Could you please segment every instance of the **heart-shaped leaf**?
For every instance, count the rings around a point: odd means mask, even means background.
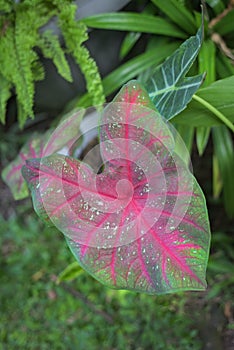
[[[17,157],[3,170],[2,175],[3,180],[9,187],[13,195],[16,200],[22,199],[28,197],[28,189],[21,172],[21,169],[27,159],[44,157],[59,151],[66,152],[77,138],[80,123],[85,111],[80,109],[79,112],[74,112],[64,117],[56,129],[51,129],[47,132],[43,134],[33,133],[26,143],[21,149]],[[66,150],[62,148],[66,146]]]
[[[204,196],[196,181],[185,164],[174,151],[174,139],[168,126],[156,112],[145,90],[136,82],[131,82],[122,89],[113,102],[106,107],[100,119],[100,148],[105,166],[103,173],[97,174],[86,164],[67,156],[57,155],[27,161],[23,169],[23,174],[32,192],[34,207],[38,214],[44,218],[51,221],[65,234],[68,244],[82,267],[100,281],[110,287],[126,289],[150,293],[163,293],[181,290],[202,290],[206,287],[205,273],[208,255],[210,236],[209,224]]]
[[[169,120],[184,109],[190,101],[193,95],[199,88],[204,78],[204,73],[193,77],[185,77],[186,74],[195,60],[201,47],[203,34],[203,24],[195,36],[193,36],[186,40],[170,57],[166,59],[164,63],[155,70],[150,79],[146,82],[145,87],[160,114]]]

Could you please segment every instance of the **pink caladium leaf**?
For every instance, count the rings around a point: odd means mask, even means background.
[[[56,152],[66,152],[77,138],[80,123],[85,111],[80,109],[79,111],[76,111],[71,114],[64,117],[56,129],[51,129],[44,133],[45,134],[34,132],[21,149],[16,159],[9,163],[2,173],[2,177],[4,181],[9,187],[15,199],[18,200],[28,197],[28,188],[21,172],[22,167],[27,159],[34,158],[38,158],[50,155]]]
[[[126,289],[153,294],[159,294],[184,290],[203,290],[206,286],[205,275],[209,249],[210,237],[209,223],[204,196],[198,184],[187,166],[175,152],[174,138],[167,123],[157,114],[146,92],[138,83],[133,81],[124,86],[113,102],[106,106],[100,118],[100,148],[104,166],[102,173],[95,173],[93,169],[84,163],[68,156],[56,155],[27,161],[23,170],[23,174],[32,192],[34,207],[39,216],[50,221],[63,232],[71,249],[81,266],[102,283],[112,288]]]

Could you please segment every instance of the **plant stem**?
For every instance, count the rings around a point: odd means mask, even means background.
[[[231,121],[226,118],[224,114],[223,114],[216,108],[208,102],[202,98],[197,95],[194,94],[192,98],[196,101],[203,105],[205,107],[211,112],[229,128],[234,134],[234,126]]]

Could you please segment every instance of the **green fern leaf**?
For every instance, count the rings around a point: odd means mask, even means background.
[[[6,107],[7,102],[11,95],[11,90],[10,92],[11,87],[11,83],[2,76],[0,74],[0,121],[3,123],[5,123]]]
[[[58,38],[51,31],[47,31],[42,34],[42,35],[38,43],[38,45],[42,51],[43,55],[47,58],[48,58],[52,59],[60,75],[65,79],[70,82],[73,80],[71,74],[70,68],[64,54],[63,50],[60,45]]]
[[[32,17],[28,19],[27,12],[21,11],[16,11],[15,30],[15,44],[16,64],[20,75],[20,79],[15,82],[17,97],[24,110],[25,110],[26,116],[23,120],[19,120],[22,127],[25,121],[28,116],[32,118],[34,117],[33,108],[35,87],[34,86],[34,79],[31,67],[33,62],[38,58],[32,48],[37,40],[38,34],[33,31],[29,37],[28,33],[29,27]]]
[[[102,83],[100,75],[96,64],[94,60],[89,56],[89,51],[81,44],[88,39],[87,30],[86,26],[82,23],[75,20],[76,5],[62,6],[61,4],[60,8],[59,21],[59,25],[62,31],[68,51],[72,54],[80,68],[85,77],[87,86],[88,93],[91,95],[92,101],[95,106],[102,105],[105,101]]]
[[[37,61],[32,62],[32,66],[31,67],[34,81],[40,81],[44,79],[45,77],[45,71],[43,66],[39,60],[35,60]]]

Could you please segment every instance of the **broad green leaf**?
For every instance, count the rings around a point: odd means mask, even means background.
[[[154,50],[158,50],[159,53],[164,47],[165,54],[165,58],[169,57],[180,45],[182,41],[173,41],[174,49],[173,51],[171,47],[171,42],[168,38],[164,37],[162,37],[152,36],[149,40],[147,44],[147,51]],[[155,63],[147,69],[140,73],[137,78],[143,85],[147,83],[147,82],[158,68],[159,64],[158,60],[154,60]]]
[[[150,15],[133,13],[129,12],[120,12],[116,13],[109,13],[88,17],[82,20],[88,27],[104,29],[115,30],[131,31],[147,33],[157,34],[175,37],[180,38],[186,38],[186,34],[177,27],[171,23],[160,17]]]
[[[210,127],[200,126],[198,126],[196,132],[196,141],[198,152],[200,156],[202,155],[205,149],[209,139],[210,133]]]
[[[216,57],[216,48],[214,43],[210,40],[205,40],[202,46],[198,56],[199,68],[199,72],[202,73],[202,72],[206,72],[206,77],[203,85],[204,87],[209,85],[215,81],[216,77],[216,71],[215,67]],[[196,141],[199,154],[200,155],[202,155],[206,147],[209,138],[210,132],[210,127],[209,127],[199,126],[201,127],[197,127],[196,134]]]
[[[216,61],[216,47],[212,40],[209,39],[204,41],[201,48],[198,56],[199,68],[199,73],[207,72],[206,73],[206,77],[203,84],[203,87],[207,86],[214,82],[216,78],[216,65],[215,67]]]
[[[231,59],[230,59],[221,52],[220,51],[217,53],[216,60],[216,66],[217,72],[219,79],[221,79],[229,77],[232,75],[234,75],[234,66],[232,63]]]
[[[190,11],[187,10],[185,6],[181,5],[177,0],[151,0],[155,5],[171,19],[175,24],[181,28],[187,33],[192,34],[196,30],[196,26],[195,21]]]
[[[173,52],[177,45],[174,43],[168,43],[163,46],[160,50],[158,48],[147,51],[128,61],[116,69],[108,75],[103,79],[103,85],[105,96],[109,95],[121,87],[125,83],[134,78],[147,69],[162,62],[169,54]],[[91,105],[91,100],[89,95],[85,94],[75,102],[74,101],[74,106],[84,106],[86,107]]]
[[[230,123],[234,123],[234,115],[233,111],[234,105],[234,76],[214,82],[206,88],[201,89],[195,94],[203,100],[207,102],[218,111],[222,113]],[[206,106],[200,102],[196,100],[192,100],[188,106],[186,110],[181,113],[173,118],[173,122],[178,123],[185,124],[191,126],[209,126],[222,125],[223,121]]]
[[[23,173],[32,192],[34,207],[39,216],[50,219],[65,235],[70,248],[81,266],[95,278],[107,286],[116,289],[125,289],[152,294],[160,294],[185,290],[204,290],[206,286],[205,275],[209,249],[210,237],[209,222],[203,193],[186,164],[182,160],[174,151],[174,140],[168,125],[156,111],[146,91],[134,80],[123,87],[112,103],[106,106],[100,118],[100,149],[105,166],[103,172],[96,174],[91,167],[80,161],[67,156],[57,155],[27,161]]]
[[[206,0],[207,4],[214,10],[215,14],[220,14],[225,8],[225,6],[222,0]]]
[[[59,275],[57,279],[57,283],[60,283],[65,281],[69,281],[73,280],[83,273],[84,271],[78,263],[79,262],[75,261],[74,262],[68,265]]]
[[[232,33],[234,34],[234,9],[233,9],[229,12],[219,21],[218,20],[217,24],[212,28],[216,31],[221,35],[226,35]]]
[[[228,129],[224,126],[220,127],[213,128],[213,139],[215,155],[217,158],[221,175],[222,175],[223,189],[225,209],[228,214],[230,218],[234,216],[234,183],[233,179],[234,163],[234,150],[232,137]]]
[[[195,60],[201,47],[203,34],[202,35],[203,28],[201,27],[195,36],[189,38],[160,66],[154,72],[153,76],[145,84],[146,89],[148,92],[150,97],[160,114],[168,120],[186,108],[193,95],[199,88],[204,78],[203,74],[192,77],[185,77],[186,74]]]
[[[190,154],[191,154],[194,137],[194,127],[190,127],[188,128],[187,126],[180,124],[179,125],[175,125],[176,129],[183,141],[185,145],[188,152],[186,153],[188,154],[184,154],[183,149],[183,147],[181,151],[181,141],[176,138],[175,141],[175,149],[178,154],[179,154],[186,164],[189,164],[190,160]]]

